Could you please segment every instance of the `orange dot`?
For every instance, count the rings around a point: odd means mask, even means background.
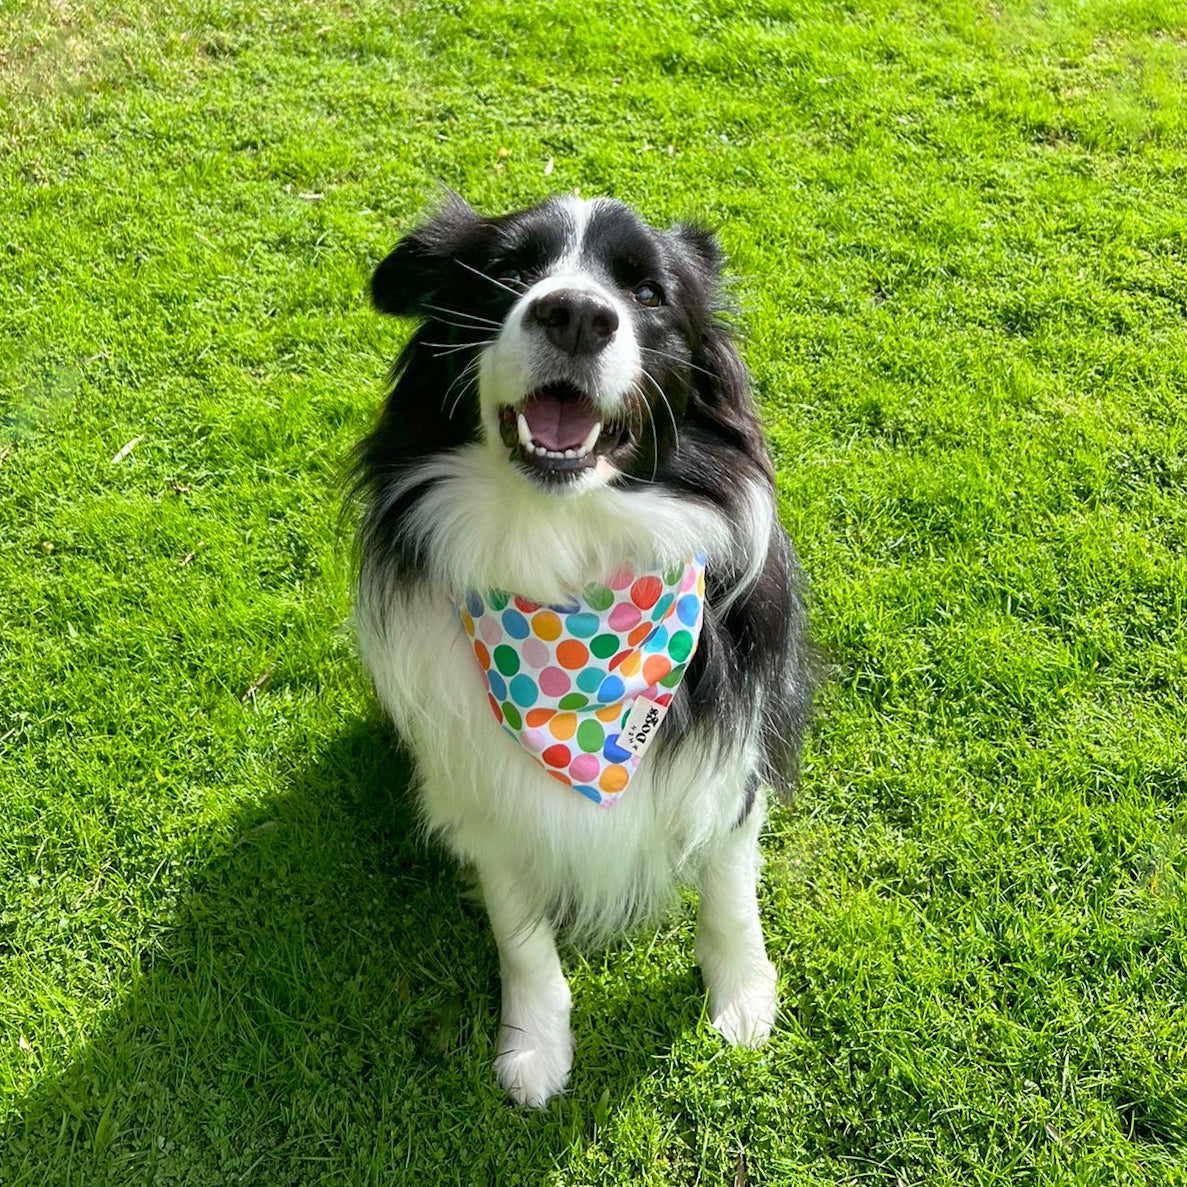
[[[532,728],[539,728],[548,722],[555,715],[555,710],[547,708],[536,708],[530,710],[526,713],[525,718],[527,725]]]
[[[577,719],[576,714],[569,712],[562,712],[556,714],[549,723],[549,731],[556,738],[562,741],[572,738],[576,731],[577,725]]]
[[[589,657],[588,648],[578,640],[568,639],[560,643],[556,648],[557,659],[560,665],[571,670],[576,670],[582,668],[587,664]]]
[[[595,715],[598,720],[607,723],[617,721],[621,716],[623,707],[623,703],[621,700],[613,704],[599,708],[595,710]]]
[[[669,674],[672,666],[670,661],[666,656],[654,655],[647,658],[643,665],[643,678],[650,685],[655,684]]]
[[[636,648],[651,633],[655,630],[655,626],[651,622],[645,621],[634,628],[628,635],[627,640],[629,645]]]
[[[632,677],[639,671],[642,661],[641,653],[637,650],[632,650],[621,663],[618,668],[618,674],[623,677]]]
[[[485,645],[479,640],[474,640],[474,652],[480,666],[485,670],[491,666],[491,657],[489,652]]]
[[[550,775],[566,786],[571,788],[572,784],[571,779],[564,773],[560,771],[546,768],[546,773]]]
[[[532,630],[538,637],[546,641],[552,641],[558,638],[561,632],[561,622],[558,615],[550,611],[541,611],[534,615],[531,621]]]
[[[606,767],[599,780],[600,789],[607,792],[617,792],[626,787],[629,777],[626,768],[618,764],[613,764]]]

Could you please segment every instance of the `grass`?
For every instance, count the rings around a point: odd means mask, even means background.
[[[1187,1181],[1187,765],[1184,760],[1187,560],[1187,22],[1171,0],[1089,0],[1072,6],[960,0],[461,3],[41,0],[0,15],[0,1184],[181,1184],[1181,1184]],[[774,811],[761,899],[785,1004],[778,1035],[761,1053],[725,1050],[705,1023],[687,910],[607,954],[571,955],[578,1051],[571,1093],[540,1116],[508,1108],[490,1074],[497,1002],[496,955],[458,872],[416,837],[403,762],[380,725],[349,641],[349,535],[337,524],[340,460],[368,423],[401,331],[371,314],[360,295],[369,269],[445,184],[492,211],[572,188],[624,197],[658,221],[696,215],[719,224],[733,261],[750,363],[777,457],[784,514],[812,580],[814,631],[831,668],[796,803]]]

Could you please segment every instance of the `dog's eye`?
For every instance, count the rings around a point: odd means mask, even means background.
[[[496,273],[496,279],[501,283],[509,287],[516,288],[522,287],[523,279],[521,272],[515,268],[505,267]]]
[[[644,282],[632,289],[632,295],[639,304],[650,307],[661,306],[664,302],[663,292],[658,286],[648,282]]]

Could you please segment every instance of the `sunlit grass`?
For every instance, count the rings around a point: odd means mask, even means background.
[[[83,5],[53,2],[0,12],[0,1184],[617,1183],[1181,1183],[1187,1161],[1187,784],[1183,760],[1187,495],[1187,24],[1167,0],[1073,5],[738,3],[163,3]],[[401,332],[364,305],[367,271],[445,186],[494,211],[571,189],[626,198],[657,222],[695,216],[717,224],[732,258],[739,322],[779,468],[782,508],[810,576],[815,634],[829,670],[797,802],[773,813],[762,905],[785,1004],[777,1037],[760,1053],[726,1050],[706,1024],[687,914],[605,955],[571,956],[578,1058],[571,1093],[541,1116],[511,1110],[491,1076],[498,970],[484,922],[451,863],[419,842],[396,756],[356,667],[348,630],[349,534],[338,525],[341,459],[369,421]]]

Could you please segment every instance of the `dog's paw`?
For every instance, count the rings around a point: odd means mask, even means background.
[[[559,1034],[547,1037],[519,1028],[505,1025],[500,1028],[499,1052],[494,1065],[499,1082],[517,1104],[524,1107],[541,1108],[563,1091],[568,1081],[573,1059],[573,1038],[567,1027]]]
[[[711,1024],[731,1045],[753,1047],[761,1046],[769,1038],[777,1014],[777,979],[775,967],[767,960],[749,970],[746,979],[730,986],[724,990],[710,986],[709,1000]]]

